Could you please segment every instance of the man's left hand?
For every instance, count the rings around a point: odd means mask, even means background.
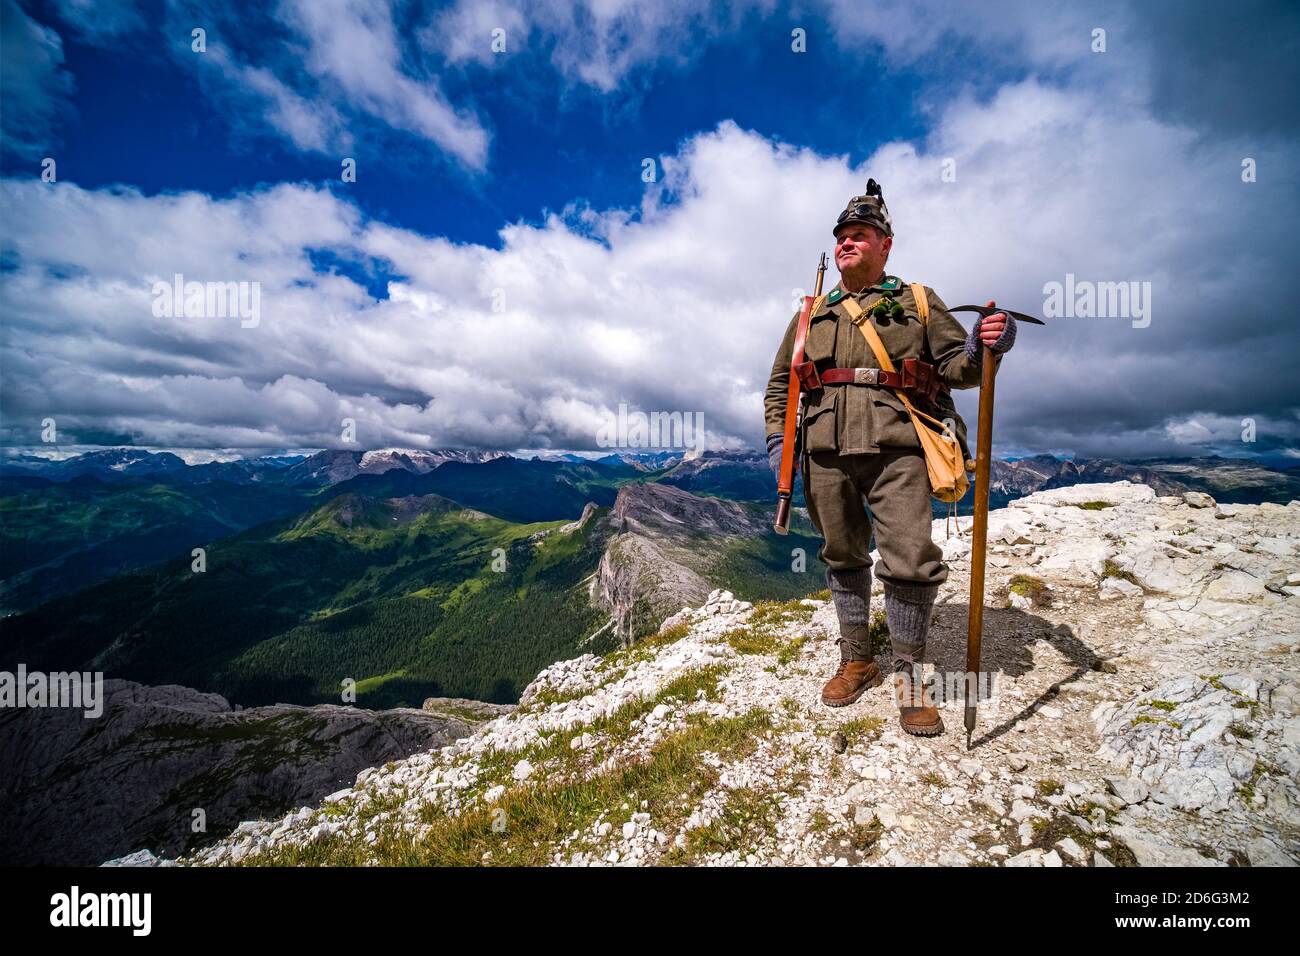
[[[979,324],[979,336],[983,344],[990,348],[996,346],[1004,331],[1009,318],[1004,312],[999,312],[982,319]],[[995,306],[995,300],[989,300],[986,306],[991,308]]]
[[[978,362],[982,354],[982,347],[987,347],[997,354],[1006,353],[1014,344],[1016,332],[1016,321],[1004,312],[996,312],[979,319],[966,340],[966,352],[972,361]],[[987,308],[996,308],[994,300],[989,300]]]

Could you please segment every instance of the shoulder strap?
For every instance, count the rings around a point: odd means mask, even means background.
[[[867,341],[873,352],[881,369],[892,374],[895,370],[883,342],[876,331],[867,314],[853,297],[847,296],[841,301],[852,320]],[[934,423],[946,430],[944,424],[926,413],[916,408],[902,389],[891,389],[910,413]]]
[[[919,283],[912,283],[910,286],[916,305],[920,322],[923,328],[928,326],[929,312],[928,299],[923,284]]]
[[[886,349],[878,334],[859,303],[851,296],[846,296],[842,302],[851,319],[867,341],[874,354],[881,369],[891,373],[895,371]]]

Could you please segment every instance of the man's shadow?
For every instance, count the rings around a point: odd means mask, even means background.
[[[1070,625],[1056,625],[1035,614],[1023,610],[988,606],[987,599],[984,610],[980,662],[980,674],[998,674],[999,678],[1023,676],[1034,669],[1034,659],[1029,645],[1040,640],[1047,642],[1073,666],[1068,675],[1054,682],[1033,700],[1000,724],[982,731],[977,723],[977,736],[972,740],[971,748],[994,741],[1031,716],[1037,708],[1056,697],[1061,686],[1077,680],[1090,671],[1101,670],[1102,658],[1078,637]],[[965,674],[968,619],[968,602],[938,605],[927,641],[926,659],[938,674],[949,673]],[[981,704],[976,715],[987,713],[989,708]],[[956,705],[962,709],[965,700],[957,700]]]

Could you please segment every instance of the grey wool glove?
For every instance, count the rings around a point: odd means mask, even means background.
[[[775,476],[779,480],[783,443],[783,435],[780,433],[773,433],[766,436],[766,441],[770,466]]]
[[[1002,333],[995,344],[990,348],[994,352],[1000,354],[1009,351],[1014,344],[1016,335],[1016,320],[1011,316],[1006,314],[1006,324]],[[980,362],[982,354],[982,343],[979,338],[980,327],[984,317],[980,315],[967,337],[965,344],[965,350],[971,361]]]

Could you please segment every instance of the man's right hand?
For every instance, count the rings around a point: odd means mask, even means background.
[[[783,447],[783,436],[780,432],[767,435],[766,440],[770,466],[776,478],[779,482]]]

